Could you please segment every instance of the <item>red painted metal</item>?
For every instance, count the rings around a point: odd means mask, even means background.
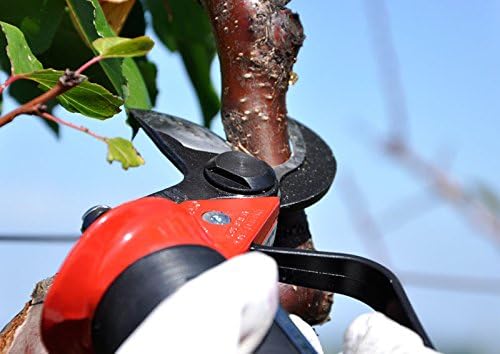
[[[149,197],[126,203],[113,209],[105,214],[89,227],[70,253],[58,273],[45,301],[42,319],[42,338],[50,353],[92,353],[91,323],[94,312],[102,297],[115,278],[130,265],[153,252],[179,245],[203,245],[215,249],[227,258],[246,252],[251,243],[262,243],[268,238],[276,224],[279,207],[279,197],[228,199],[220,199],[189,201],[178,204],[166,199]],[[223,212],[230,217],[231,221],[228,225],[214,225],[203,220],[202,215],[210,210]]]

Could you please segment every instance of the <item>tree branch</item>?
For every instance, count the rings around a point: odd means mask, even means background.
[[[277,165],[287,160],[290,155],[287,130],[286,94],[292,74],[292,67],[304,39],[303,30],[298,16],[283,6],[289,1],[269,0],[254,1],[248,0],[202,0],[209,14],[216,38],[221,66],[222,80],[222,118],[225,131],[229,142],[237,148],[253,155],[273,165]]]
[[[465,187],[455,180],[437,166],[429,162],[424,159],[404,142],[399,142],[389,141],[382,144],[384,151],[412,173],[421,177],[426,183],[430,181],[434,189],[440,197],[448,202],[471,222],[490,234],[493,240],[498,244],[500,240],[500,217],[489,208],[483,202],[466,191]]]
[[[298,16],[285,7],[287,0],[201,0],[209,15],[217,44],[222,73],[222,120],[228,141],[236,148],[252,155],[274,166],[278,165],[286,161],[290,155],[287,126],[286,93],[290,82],[295,81],[296,75],[291,71],[299,50],[305,38]],[[287,311],[298,315],[311,324],[318,324],[327,320],[332,304],[332,293],[284,284],[280,284],[280,302]],[[304,211],[300,211],[301,217],[297,218],[298,214],[290,218],[292,222],[284,226],[284,214],[280,214],[279,228],[290,231],[277,236],[276,243],[294,243],[292,247],[306,249],[314,249]],[[300,235],[292,234],[300,229]]]
[[[389,130],[389,135],[392,139],[400,141],[408,140],[410,136],[409,115],[398,56],[394,45],[393,40],[388,9],[384,0],[380,1],[364,0],[364,6],[370,30],[369,32],[379,75],[385,100],[388,119],[390,122]]]
[[[18,116],[24,114],[38,114],[39,107],[52,100],[84,81],[85,77],[80,75],[75,75],[74,71],[66,70],[64,75],[59,80],[55,86],[46,92],[30,101],[22,105],[10,112],[0,118],[0,127],[1,127],[9,123]]]
[[[96,56],[85,63],[74,72],[68,69],[66,70],[64,74],[59,80],[56,86],[55,86],[43,94],[24,104],[0,118],[0,128],[14,120],[18,116],[24,114],[34,114],[39,115],[38,113],[39,107],[56,98],[56,97],[77,86],[87,78],[81,74],[93,65],[104,59],[102,56]],[[21,75],[14,75],[8,78],[0,87],[0,95],[2,94],[6,87],[18,80],[22,79],[26,79],[26,75],[19,74]]]
[[[389,17],[384,1],[374,2],[369,0],[365,0],[366,13],[370,24],[371,33],[376,34],[372,38],[380,73],[388,114],[391,132],[386,140],[381,143],[384,152],[391,156],[395,161],[415,175],[419,175],[425,183],[431,182],[436,194],[446,201],[469,220],[477,226],[488,232],[497,243],[500,241],[500,216],[492,210],[484,202],[470,194],[463,185],[459,183],[439,165],[428,161],[412,148],[408,140],[409,132],[409,117],[406,102],[406,96],[400,73],[401,72],[396,51],[393,45]]]

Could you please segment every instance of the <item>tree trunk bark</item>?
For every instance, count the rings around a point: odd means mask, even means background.
[[[215,35],[221,65],[222,85],[222,118],[225,131],[229,142],[237,148],[253,155],[273,165],[277,165],[287,160],[290,155],[287,130],[286,92],[296,57],[304,39],[302,27],[297,15],[282,6],[283,1],[260,0],[203,0],[209,14]]]
[[[273,166],[279,165],[290,157],[287,128],[286,92],[294,76],[292,69],[305,37],[298,15],[285,7],[287,0],[201,0],[209,15],[217,43],[222,75],[222,120],[228,141],[236,148],[261,159]],[[312,325],[327,321],[333,300],[333,294],[312,289],[280,284],[280,301],[287,311],[298,315]],[[304,211],[280,216],[277,239],[278,246],[308,249],[314,249]]]
[[[52,283],[53,277],[38,282],[31,296],[31,300],[27,302],[22,310],[4,327],[0,333],[0,354],[5,354],[10,353],[15,354],[19,353],[32,354],[43,354],[47,353],[41,339],[40,324],[43,302],[49,288]]]

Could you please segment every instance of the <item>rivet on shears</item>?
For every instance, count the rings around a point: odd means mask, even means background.
[[[207,211],[209,212],[205,212],[202,216],[203,220],[211,224],[220,225],[226,225],[230,223],[231,221],[230,217],[226,214],[222,212],[218,211]]]

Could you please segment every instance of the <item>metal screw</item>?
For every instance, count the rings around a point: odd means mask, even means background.
[[[204,176],[210,184],[224,191],[234,194],[249,194],[253,195],[264,194],[275,194],[278,184],[274,171],[270,165],[254,157],[242,152],[236,151],[229,151],[218,155],[208,161],[204,169]]]
[[[205,221],[211,224],[220,225],[225,225],[230,223],[231,221],[230,217],[226,214],[222,212],[216,211],[211,211],[204,213],[202,217],[204,221]]]

